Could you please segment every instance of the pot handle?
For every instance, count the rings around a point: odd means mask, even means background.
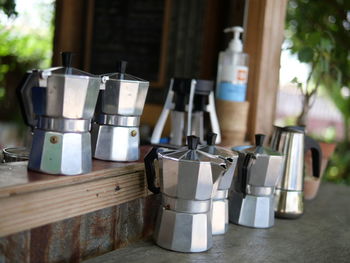
[[[321,174],[322,153],[322,151],[318,142],[310,137],[309,136],[305,136],[305,146],[304,150],[305,154],[308,150],[311,150],[312,158],[312,164],[313,176],[319,178],[320,178]]]
[[[251,167],[254,161],[254,155],[249,153],[244,157],[244,160],[242,165],[241,176],[239,184],[240,186],[240,190],[243,194],[245,197],[246,193],[246,189],[248,181],[248,171]]]
[[[147,181],[148,189],[155,194],[161,193],[160,192],[160,188],[155,186],[156,173],[155,170],[154,164],[154,160],[158,159],[158,148],[152,148],[149,152],[144,158],[144,162],[145,168],[146,177]]]
[[[20,106],[24,120],[25,123],[33,129],[36,125],[36,115],[34,109],[32,98],[32,91],[33,87],[38,87],[39,85],[39,80],[40,74],[38,70],[34,70],[26,73],[22,79],[18,88],[17,89],[17,94]]]

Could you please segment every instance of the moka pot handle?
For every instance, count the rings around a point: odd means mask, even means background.
[[[312,158],[312,164],[313,176],[317,178],[320,178],[321,174],[322,153],[321,147],[317,141],[308,136],[305,136],[305,142],[304,153],[305,153],[309,150],[311,150]]]
[[[22,113],[24,120],[25,123],[29,126],[33,128],[36,126],[36,122],[37,122],[32,99],[32,91],[33,87],[38,87],[39,85],[40,72],[37,70],[33,70],[31,71],[26,73],[22,79],[18,88],[17,89],[17,95]]]
[[[254,155],[249,153],[245,155],[243,163],[239,182],[240,187],[240,191],[242,192],[245,197],[246,194],[246,189],[248,181],[248,172],[251,167],[255,157],[254,156]]]
[[[155,186],[156,174],[154,163],[154,160],[158,159],[158,148],[152,148],[148,154],[144,157],[144,161],[146,177],[147,181],[148,189],[155,194],[161,193],[160,192],[160,188]]]

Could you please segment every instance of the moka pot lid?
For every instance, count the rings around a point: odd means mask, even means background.
[[[269,147],[264,147],[263,144],[265,137],[265,135],[261,134],[256,134],[255,137],[255,141],[256,141],[255,145],[245,146],[236,146],[231,149],[239,153],[258,155],[271,156],[282,156],[282,154],[281,153],[276,151]]]
[[[168,159],[176,160],[182,162],[190,162],[197,163],[208,162],[222,166],[223,168],[227,168],[224,160],[223,159],[211,154],[204,151],[203,152],[201,148],[198,148],[199,142],[199,138],[195,136],[187,136],[188,145],[187,147],[183,147],[178,150],[164,151],[166,152],[158,153],[163,157],[164,157]]]

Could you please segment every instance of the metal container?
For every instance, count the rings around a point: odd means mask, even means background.
[[[139,152],[140,136],[139,127],[140,119],[144,106],[149,85],[148,82],[125,73],[126,62],[122,62],[119,66],[119,73],[114,73],[103,75],[101,89],[95,115],[95,122],[92,129],[92,135],[93,157],[98,159],[112,161],[135,161],[139,159]]]
[[[172,151],[162,151],[159,149],[153,148],[145,158],[145,163],[148,187],[154,193],[162,192],[162,205],[159,211],[155,233],[155,240],[158,245],[164,248],[181,252],[201,252],[210,249],[212,245],[212,240],[211,209],[212,199],[215,195],[220,182],[221,178],[226,171],[226,162],[222,159],[204,152],[197,148],[199,142],[199,138],[194,136],[188,136],[188,147]],[[160,189],[155,186],[156,169],[160,174]],[[158,160],[159,169],[155,168],[154,160]]]
[[[263,143],[265,135],[257,134],[255,138],[256,140],[256,145],[252,147],[242,147],[238,152],[239,156],[238,163],[238,170],[233,180],[233,184],[229,196],[229,217],[230,221],[236,224],[257,228],[267,228],[274,225],[274,192],[277,181],[281,175],[283,160],[283,155],[269,148],[263,147]]]
[[[7,147],[2,150],[3,156],[3,162],[6,163],[12,162],[27,161],[29,158],[29,153],[26,147]]]
[[[285,155],[283,167],[283,171],[281,179],[278,183],[276,191],[275,210],[277,217],[286,218],[297,218],[302,215],[304,210],[303,201],[304,168],[304,153],[310,149],[312,154],[313,170],[313,174],[317,179],[320,175],[320,169],[322,158],[322,152],[318,143],[311,138],[305,135],[304,127],[296,126],[288,126],[286,127],[275,127],[271,142],[271,147],[274,149],[279,151]]]
[[[63,67],[53,68],[45,70],[32,70],[26,74],[19,89],[20,100],[22,104],[23,113],[25,117],[26,123],[34,129],[32,146],[29,158],[28,169],[51,174],[74,175],[84,173],[91,171],[92,164],[91,149],[91,141],[89,132],[91,119],[93,115],[100,85],[100,78],[91,74],[70,67],[72,54],[68,52],[62,52],[62,61]]]
[[[218,188],[213,198],[212,205],[212,215],[211,213],[212,221],[212,234],[214,235],[225,234],[227,231],[229,221],[228,216],[228,191],[231,186],[237,163],[238,157],[237,153],[222,147],[216,146],[215,143],[217,134],[213,133],[207,133],[207,145],[200,147],[200,150],[223,159],[226,164],[227,170],[221,178]]]

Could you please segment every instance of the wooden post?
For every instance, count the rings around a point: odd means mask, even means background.
[[[70,51],[75,52],[76,56],[73,60],[73,66],[78,68],[82,68],[84,60],[84,53],[85,41],[86,29],[85,31],[86,23],[86,9],[87,5],[84,0],[57,0],[56,3],[55,26],[53,55],[52,64],[55,66],[61,65],[60,52],[65,51]]]
[[[249,0],[247,7],[247,14],[245,28],[245,42],[244,40],[245,51],[250,55],[248,89],[247,98],[250,103],[250,110],[248,122],[248,139],[253,140],[254,134],[259,133],[270,134],[274,120],[275,114],[275,109],[279,78],[280,60],[281,48],[283,37],[286,9],[288,0]]]

